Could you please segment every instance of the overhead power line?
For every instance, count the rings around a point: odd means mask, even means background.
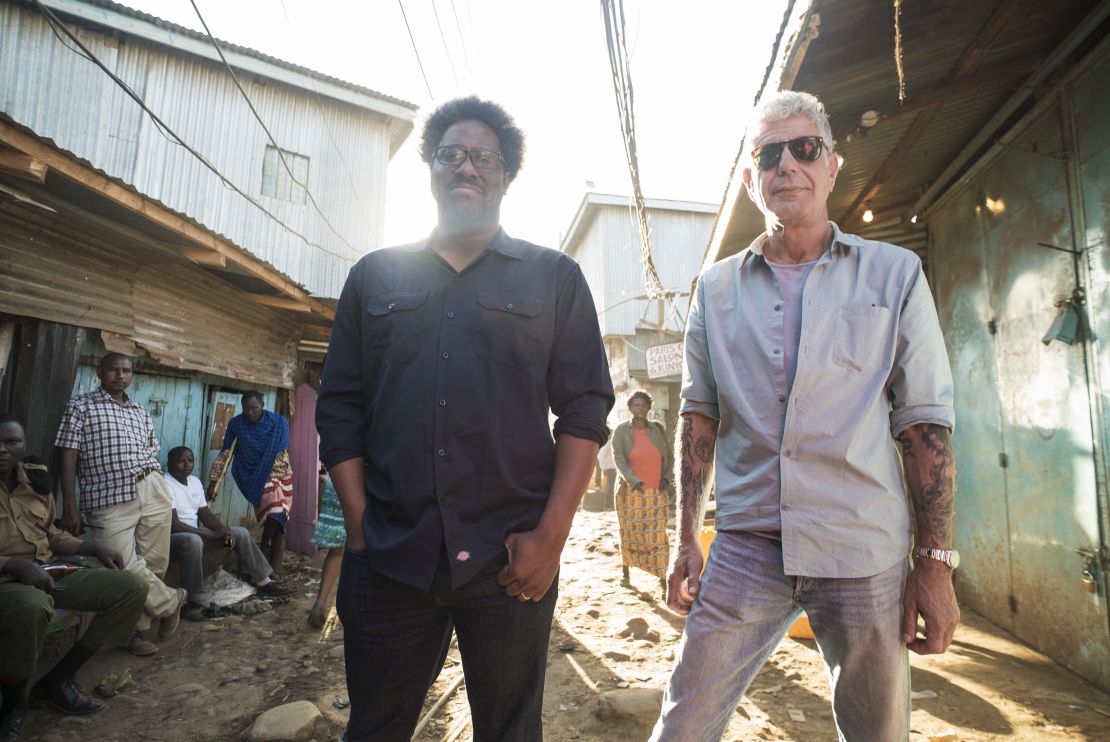
[[[455,23],[467,68],[468,73],[472,83],[476,82],[474,76],[473,69],[470,62],[467,48],[466,39],[462,33],[455,2],[455,0],[451,0],[451,7]]]
[[[630,68],[630,60],[625,39],[625,20],[622,0],[601,0],[601,8],[606,30],[606,40],[622,137],[633,188],[633,201],[641,239],[641,260],[643,268],[645,290],[650,297],[662,299],[666,294],[652,257],[649,222],[641,185],[635,133],[634,98]]]
[[[446,56],[452,71],[456,86],[459,84],[458,75],[450,52],[448,46],[435,2],[435,0],[430,0],[430,2]]]
[[[424,80],[429,97],[434,100],[435,98],[432,92],[416,43],[401,0],[397,1],[402,14],[404,21],[418,64],[420,70]]]
[[[309,202],[331,232],[349,249],[354,253],[358,252],[334,226],[320,207],[307,183],[303,183],[296,178],[283,150],[258,112],[216,39],[210,30],[195,0],[189,0],[205,31],[223,63],[236,87],[240,92],[252,114],[268,137],[292,182],[304,189]]]
[[[187,143],[161,119],[131,87],[102,62],[52,11],[44,6],[40,0],[32,0],[56,32],[60,31],[78,47],[79,52],[66,44],[67,48],[79,54],[98,67],[142,109],[166,138],[185,149],[220,180],[223,185],[241,196],[278,225],[310,246],[341,259],[349,258],[312,241],[278,217],[250,195],[242,190],[205,157]]]

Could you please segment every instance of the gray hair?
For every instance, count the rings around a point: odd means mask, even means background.
[[[749,120],[745,141],[750,149],[750,143],[748,139],[761,123],[778,121],[796,116],[807,118],[816,125],[829,151],[833,150],[834,142],[828,115],[822,102],[815,96],[810,93],[788,90],[773,93],[761,99],[756,106]]]

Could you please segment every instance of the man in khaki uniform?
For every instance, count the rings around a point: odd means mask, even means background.
[[[103,704],[84,695],[74,680],[75,673],[101,645],[127,646],[149,590],[143,578],[123,570],[123,557],[115,550],[81,540],[54,526],[55,508],[50,478],[44,466],[22,462],[25,446],[23,425],[9,417],[0,416],[0,694],[0,741],[17,739],[25,712],[28,680],[36,675],[38,657],[55,607],[95,612],[95,616],[81,639],[30,691],[40,701],[66,714],[84,714],[99,710]],[[45,569],[56,554],[95,556],[106,568],[84,568],[57,580]]]

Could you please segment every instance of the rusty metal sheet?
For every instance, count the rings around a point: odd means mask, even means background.
[[[189,263],[150,253],[140,245],[119,241],[114,244],[89,234],[75,235],[71,228],[9,203],[0,203],[0,312],[107,331],[139,345],[166,366],[212,373],[224,377],[273,386],[290,387],[297,364],[295,327],[280,313],[261,307]]]

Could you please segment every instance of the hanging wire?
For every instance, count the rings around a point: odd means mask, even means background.
[[[601,0],[601,7],[605,25],[607,46],[622,137],[633,188],[633,200],[641,241],[641,259],[645,289],[649,297],[663,299],[666,294],[651,253],[651,232],[640,177],[635,132],[634,99],[630,67],[630,59],[625,40],[625,20],[622,0]]]
[[[419,52],[408,20],[401,0],[398,0],[398,5],[401,11],[404,21],[422,76],[424,80],[429,97],[433,100],[435,99],[423,65],[421,57]]]
[[[160,133],[165,137],[188,152],[217,177],[225,187],[241,196],[274,222],[291,234],[302,240],[307,245],[328,254],[345,260],[349,258],[314,242],[282,220],[259,202],[241,189],[218,169],[214,164],[187,143],[163,121],[129,85],[119,77],[103,62],[49,9],[44,6],[40,0],[32,0],[56,33],[60,31],[79,48],[79,52],[66,44],[69,49],[79,54],[97,66],[146,113]]]
[[[295,175],[285,156],[285,151],[278,143],[268,127],[261,117],[243,86],[234,70],[229,63],[221,47],[210,30],[195,0],[189,0],[205,31],[223,63],[236,87],[240,92],[252,114],[263,130],[276,151],[279,159],[292,182],[303,189],[311,205],[331,232],[353,253],[359,252],[334,226],[323,211],[306,183],[301,182]]]
[[[895,61],[899,85],[898,96],[900,103],[904,103],[905,97],[905,76],[903,62],[903,52],[901,26],[900,24],[902,0],[893,0],[894,10],[895,42]]]
[[[459,83],[458,75],[451,55],[448,46],[435,2],[435,0],[429,0],[431,5],[436,23],[447,59],[457,87]]]
[[[468,73],[472,82],[476,82],[467,49],[466,40],[462,32],[456,7],[455,0],[451,0],[451,7],[456,27],[459,37],[465,60]]]

